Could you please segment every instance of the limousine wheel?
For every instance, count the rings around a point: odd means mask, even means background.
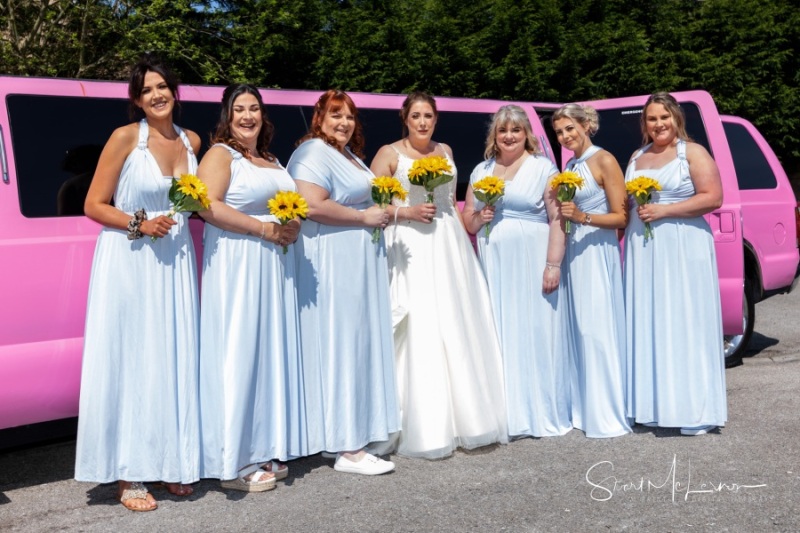
[[[753,332],[755,317],[755,307],[752,283],[750,279],[746,277],[744,285],[743,312],[743,333],[738,335],[728,335],[724,336],[724,343],[725,365],[727,369],[742,364],[742,358],[748,345]]]

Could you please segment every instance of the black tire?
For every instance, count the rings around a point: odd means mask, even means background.
[[[724,336],[725,365],[727,369],[742,364],[742,359],[752,336],[755,319],[755,299],[752,280],[746,276],[743,289],[743,333],[739,335],[728,335]]]

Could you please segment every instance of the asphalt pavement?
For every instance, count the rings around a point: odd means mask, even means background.
[[[577,430],[559,438],[524,439],[437,461],[416,460],[396,457],[397,471],[384,476],[367,477],[334,472],[331,461],[318,456],[290,462],[290,477],[271,492],[250,494],[221,491],[217,481],[201,480],[190,499],[180,499],[153,485],[151,490],[160,503],[157,511],[137,514],[126,510],[115,500],[116,486],[72,481],[75,441],[0,452],[0,530],[5,531],[343,531],[531,531],[535,532],[620,531],[694,532],[699,531],[800,531],[800,327],[800,291],[787,295],[779,295],[757,305],[756,332],[744,365],[726,371],[729,407],[729,425],[715,433],[694,437],[682,437],[677,430],[636,427],[635,433],[614,439],[590,440]]]

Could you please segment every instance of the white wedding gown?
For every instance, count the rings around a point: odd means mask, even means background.
[[[387,451],[395,447],[399,455],[436,459],[448,456],[458,447],[470,449],[498,442],[508,442],[501,354],[495,330],[487,285],[479,263],[453,202],[456,179],[435,189],[436,216],[431,224],[403,221],[392,224],[385,231],[390,272],[390,283],[395,329],[396,372],[402,430],[389,445],[377,448]],[[426,192],[423,187],[409,184],[407,176],[413,160],[398,152],[399,162],[394,175],[409,192],[407,201],[396,205],[415,205],[424,202]]]

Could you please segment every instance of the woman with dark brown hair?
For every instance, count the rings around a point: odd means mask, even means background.
[[[456,174],[451,147],[432,140],[438,117],[435,99],[424,92],[413,92],[403,103],[400,113],[405,137],[379,149],[371,165],[375,174],[395,176],[409,192],[407,201],[396,200],[388,209],[394,222],[386,231],[390,271],[393,312],[404,317],[398,324],[394,333],[399,396],[402,416],[402,431],[388,447],[405,456],[438,459],[451,455],[457,447],[471,449],[507,440],[502,360],[494,323],[487,284],[455,203],[456,179],[435,189],[432,203],[427,203],[425,188],[409,183],[408,173],[415,161],[424,157],[437,156],[446,158]]]
[[[200,362],[201,476],[221,479],[223,488],[257,493],[275,488],[275,480],[287,477],[288,468],[274,459],[286,460],[306,454],[302,374],[299,350],[299,331],[296,300],[294,246],[282,247],[295,241],[300,228],[299,219],[283,225],[269,213],[268,202],[279,191],[295,191],[295,183],[269,150],[273,129],[258,91],[253,85],[233,84],[223,92],[221,115],[212,144],[197,170],[199,178],[207,184],[210,208],[200,213],[205,220]]]
[[[347,93],[329,89],[316,103],[310,130],[291,157],[287,167],[309,207],[308,220],[303,224],[297,252],[298,270],[298,291],[310,454],[325,451],[338,453],[334,468],[338,471],[370,475],[386,473],[394,469],[394,464],[367,453],[362,449],[370,442],[387,440],[389,434],[399,429],[394,376],[392,334],[386,254],[383,239],[376,243],[372,239],[373,228],[386,226],[390,216],[371,200],[371,181],[374,176],[361,159],[364,142],[356,106]]]
[[[152,511],[158,504],[142,482],[161,480],[172,495],[187,496],[193,492],[188,484],[199,480],[199,425],[197,405],[198,345],[198,302],[195,254],[186,212],[169,217],[170,203],[168,196],[173,177],[195,172],[200,141],[197,134],[174,125],[173,114],[178,102],[178,82],[176,76],[154,56],[146,56],[131,69],[129,96],[133,115],[142,119],[115,130],[102,151],[85,203],[85,214],[104,226],[97,241],[90,282],[84,342],[75,479],[105,483],[118,481],[118,495],[122,504],[131,511]]]

